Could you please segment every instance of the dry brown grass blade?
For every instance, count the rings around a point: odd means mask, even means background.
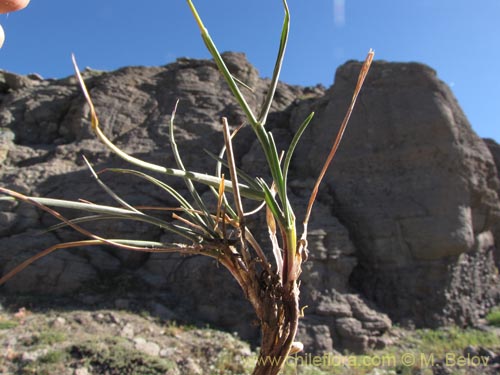
[[[235,163],[234,154],[232,146],[231,136],[228,123],[227,118],[223,117],[222,119],[224,139],[225,143],[229,170],[231,177],[233,189],[234,199],[236,208],[240,222],[240,226],[243,230],[245,220],[241,197],[239,190],[238,177]]]
[[[245,239],[246,232],[245,223],[245,217],[239,187],[239,183],[234,154],[232,145],[231,136],[228,123],[227,118],[223,117],[222,120],[224,140],[226,148],[227,159],[233,190],[233,195],[239,222],[239,228],[241,239],[241,254],[247,266],[250,262],[250,255],[246,246]]]
[[[246,232],[246,239],[249,243],[254,249],[260,259],[261,259],[263,267],[268,268],[269,270],[270,266],[270,263],[269,263],[265,254],[263,250],[252,234],[248,228],[245,228]]]
[[[82,91],[84,95],[86,101],[89,106],[91,118],[91,122],[92,128],[95,132],[96,130],[100,131],[98,118],[95,109],[94,105],[91,99],[90,95],[84,82],[84,80],[77,65],[75,56],[72,54],[72,61],[74,69]]]
[[[2,285],[36,261],[48,255],[57,250],[65,249],[88,246],[99,246],[106,245],[100,240],[82,240],[80,241],[75,241],[57,244],[39,252],[21,263],[8,272],[0,278],[0,285]],[[114,246],[118,245],[121,247],[126,246],[126,250],[154,253],[174,252],[195,253],[199,253],[199,246],[185,247],[178,246],[168,247],[146,248],[120,244],[116,242],[118,240],[110,240],[107,244],[111,244]]]
[[[364,82],[374,57],[374,52],[371,48],[362,66],[354,92],[350,105],[344,118],[329,154],[325,162],[311,194],[304,220],[304,232],[307,233],[307,225],[309,220],[313,205],[316,199],[319,187],[326,172],[330,165],[333,158],[337,151],[354,108],[355,104]]]
[[[224,217],[221,216],[222,212],[222,205],[224,201],[224,196],[225,186],[224,181],[225,183],[225,177],[223,173],[221,176],[221,183],[219,187],[218,194],[217,206],[216,215],[216,226],[213,230],[218,230],[219,219],[224,220]]]
[[[268,233],[271,241],[273,253],[275,260],[277,268],[277,273],[282,280],[283,276],[283,257],[281,251],[276,233],[276,222],[272,213],[270,209],[266,206],[266,220],[268,228]]]
[[[222,224],[228,224],[232,226],[233,228],[237,229],[239,228],[239,224],[236,219],[231,219],[231,217],[229,217],[225,211],[225,206],[223,205],[221,209],[221,215],[218,219],[215,215],[212,214],[212,218]]]
[[[197,225],[186,219],[180,216],[175,213],[173,213],[172,216],[173,219],[180,221],[190,227],[199,230],[197,231],[202,231],[205,229],[198,225]]]

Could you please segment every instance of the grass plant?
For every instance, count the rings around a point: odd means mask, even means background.
[[[227,118],[222,118],[221,129],[224,140],[224,147],[216,160],[216,172],[212,174],[186,170],[176,144],[174,132],[176,108],[173,109],[170,124],[170,145],[175,158],[176,167],[166,167],[136,158],[117,147],[101,129],[94,105],[74,58],[75,71],[90,112],[92,130],[104,145],[132,166],[128,169],[108,169],[116,174],[143,179],[160,188],[179,204],[172,214],[173,221],[162,220],[145,210],[131,206],[99,179],[99,173],[87,162],[88,167],[97,183],[115,200],[116,206],[103,205],[88,202],[30,197],[0,186],[0,194],[34,205],[59,219],[64,226],[69,226],[88,239],[58,244],[42,251],[18,265],[0,279],[0,285],[35,261],[57,250],[85,246],[107,245],[130,251],[149,252],[174,252],[212,257],[226,267],[241,287],[247,299],[251,302],[261,325],[262,339],[259,359],[252,374],[269,375],[278,374],[282,369],[289,354],[302,350],[302,344],[294,341],[301,312],[299,301],[299,281],[302,263],[308,258],[307,227],[320,184],[337,150],[374,55],[370,50],[362,67],[352,100],[311,194],[305,215],[302,219],[302,232],[299,236],[293,205],[288,196],[288,178],[295,148],[314,115],[310,114],[299,128],[286,151],[282,155],[277,148],[273,135],[265,126],[275,94],[289,36],[290,14],[286,0],[282,0],[284,16],[273,74],[263,104],[255,110],[251,108],[240,89],[241,82],[231,74],[203,22],[193,2],[186,0],[201,32],[201,36],[239,106],[245,114],[247,122],[259,142],[272,180],[266,180],[260,176],[249,176],[236,166],[232,139],[236,134],[231,132]],[[182,243],[167,243],[135,239],[107,238],[105,234],[91,233],[81,225],[93,220],[124,220],[144,222],[170,232],[183,239]],[[254,213],[245,212],[246,200],[256,201],[262,205],[267,225],[259,229],[270,234],[272,249],[264,250],[246,224],[247,216]],[[196,189],[194,182],[203,184],[211,188],[218,202],[216,209],[211,212]],[[191,197],[187,199],[165,181],[147,173],[153,173],[184,180]],[[76,219],[69,219],[57,212],[58,207],[87,213]],[[222,165],[226,167],[228,176],[222,173]]]
[[[493,309],[487,314],[486,319],[489,325],[500,327],[500,307],[498,307]]]
[[[6,330],[17,327],[20,324],[16,321],[10,320],[4,320],[0,319],[0,330]]]

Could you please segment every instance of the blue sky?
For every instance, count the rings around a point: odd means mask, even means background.
[[[500,105],[500,73],[496,70],[500,60],[500,0],[289,0],[292,17],[292,26],[287,58],[281,79],[288,83],[306,85],[321,83],[328,86],[332,85],[335,69],[349,59],[363,59],[370,47],[376,51],[376,58],[392,61],[416,61],[425,63],[436,69],[440,78],[451,86],[472,125],[480,136],[493,138],[500,142],[500,130],[497,109]],[[208,58],[208,54],[205,50],[194,21],[184,0],[149,0],[144,2],[125,0],[33,0],[25,11],[0,16],[7,38],[4,47],[0,51],[0,68],[22,74],[36,72],[45,77],[62,77],[72,74],[70,54],[75,53],[81,67],[109,70],[128,65],[163,65],[180,57]],[[281,0],[197,0],[195,2],[220,50],[244,51],[263,76],[269,76],[272,70],[282,17]],[[148,8],[139,8],[137,4],[147,4]]]

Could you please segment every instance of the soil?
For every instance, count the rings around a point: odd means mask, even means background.
[[[64,309],[23,307],[18,303],[4,303],[0,307],[0,374],[83,375],[150,375],[199,374],[226,375],[247,374],[251,372],[256,358],[256,350],[233,334],[209,328],[184,325],[154,317],[145,312],[103,308],[84,308],[80,306],[68,306]],[[500,332],[494,327],[484,327],[489,347],[465,345],[463,349],[453,351],[454,360],[469,353],[474,357],[487,358],[487,365],[450,365],[442,353],[435,356],[432,366],[357,367],[343,365],[332,368],[316,366],[287,366],[282,375],[324,375],[328,374],[343,375],[397,375],[465,375],[500,374]],[[437,341],[446,343],[446,335],[462,337],[455,331],[418,331],[406,330],[396,327],[391,332],[391,343],[383,352],[371,353],[373,359],[386,355],[400,356],[404,353],[418,353],[426,349],[426,341],[436,333]],[[351,356],[347,353],[332,353],[337,358],[361,360],[369,356]],[[438,343],[433,349],[436,353],[447,348]],[[480,330],[473,334],[483,337]]]

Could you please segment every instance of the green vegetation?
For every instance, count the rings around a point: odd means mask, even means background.
[[[33,362],[26,362],[18,361],[19,368],[17,373],[21,374],[25,374],[50,375],[63,373],[66,369],[66,362],[69,357],[69,355],[65,349],[58,349],[56,350],[52,350],[43,355]]]
[[[433,354],[437,357],[443,357],[447,353],[451,353],[462,352],[466,346],[500,347],[500,337],[492,332],[488,332],[472,329],[462,329],[455,327],[447,328],[433,330],[427,329],[417,330],[415,333],[415,340],[416,350],[423,353]]]
[[[400,331],[405,333],[396,343],[383,350],[374,351],[363,355],[356,355],[348,353],[322,356],[317,357],[318,363],[315,365],[311,364],[315,357],[290,357],[282,371],[282,375],[366,375],[373,374],[375,369],[381,369],[403,375],[432,375],[432,365],[445,359],[448,354],[452,361],[462,355],[464,349],[468,346],[491,348],[500,348],[500,337],[494,333],[471,329],[462,329],[455,327],[430,330],[432,329],[421,329],[413,331]],[[460,366],[454,368],[450,365],[450,374],[463,375],[467,374],[467,368]],[[251,368],[256,358],[246,358],[244,362],[244,368]],[[237,361],[226,356],[223,361],[228,365]],[[408,365],[408,358],[414,361],[413,365]],[[233,375],[239,372],[227,372]],[[222,362],[219,367],[224,368]]]
[[[68,358],[68,354],[66,351],[62,350],[55,350],[49,352],[43,356],[38,359],[39,362],[43,364],[52,364],[64,362]]]
[[[500,307],[495,307],[497,308],[492,309],[488,315],[487,314],[486,319],[490,325],[498,327],[500,327]]]
[[[167,373],[177,367],[175,363],[166,359],[156,358],[126,346],[124,342],[120,339],[113,339],[109,338],[104,341],[94,341],[90,340],[71,347],[69,351],[72,357],[78,359],[80,363],[93,368],[95,373],[101,373],[131,375],[162,375]]]
[[[43,330],[38,334],[33,337],[34,341],[33,342],[34,345],[42,346],[49,345],[54,345],[54,344],[62,342],[66,340],[66,335],[64,332],[56,330]]]
[[[0,319],[0,330],[5,330],[17,327],[20,324],[16,321],[12,320],[8,320]]]
[[[84,368],[93,374],[126,374],[150,375],[188,373],[204,373],[212,375],[239,375],[251,373],[258,358],[256,351],[251,351],[248,345],[231,335],[212,329],[187,326],[173,322],[165,324],[158,320],[132,313],[103,310],[98,313],[77,311],[67,312],[29,312],[29,319],[7,331],[0,331],[0,347],[9,348],[0,354],[0,373],[49,375],[71,373],[72,369]],[[281,375],[373,375],[377,374],[424,375],[433,375],[431,366],[451,355],[452,359],[462,355],[466,346],[483,347],[498,353],[500,349],[500,338],[492,327],[489,331],[453,328],[407,330],[394,326],[391,338],[394,342],[384,349],[362,355],[331,353],[314,357],[307,353],[301,357],[291,356],[286,360]],[[148,337],[148,341],[156,343],[162,351],[162,356],[145,355],[135,344],[135,337]],[[482,373],[480,368],[470,372],[470,367],[449,365],[449,373],[455,375],[478,374]],[[120,336],[121,329],[128,324],[134,328],[135,336]],[[60,327],[53,327],[55,317],[62,317],[66,323]],[[2,321],[16,321],[12,313],[1,315]],[[108,317],[112,314],[121,324],[108,324]],[[405,355],[416,360],[413,365],[404,362]],[[32,361],[23,359],[25,353],[30,354]],[[10,337],[17,337],[15,344],[10,344]],[[103,315],[106,319],[96,319],[96,315]]]

